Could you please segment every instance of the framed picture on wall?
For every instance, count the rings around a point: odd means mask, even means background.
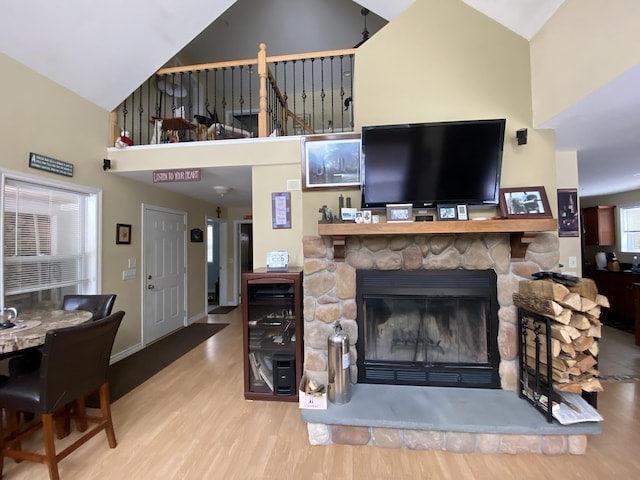
[[[577,208],[577,189],[574,188],[570,189],[557,189],[558,211],[558,233],[559,237],[579,237],[579,216]]]
[[[131,224],[117,224],[116,240],[116,244],[131,244]]]
[[[272,229],[287,229],[291,228],[291,209],[290,192],[280,192],[276,193],[272,193]]]
[[[360,155],[361,143],[359,134],[336,134],[332,135],[316,135],[303,137],[302,144],[302,190],[357,188],[361,183],[361,164]]]

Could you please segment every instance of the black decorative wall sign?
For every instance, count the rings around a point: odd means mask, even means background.
[[[29,167],[65,176],[69,177],[73,177],[73,173],[74,165],[70,163],[59,160],[39,154],[31,152],[29,158]]]

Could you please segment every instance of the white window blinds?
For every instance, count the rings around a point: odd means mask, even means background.
[[[12,179],[7,179],[4,186],[3,207],[3,236],[4,292],[5,296],[83,284],[88,281],[88,275],[95,275],[95,268],[88,267],[88,254],[95,257],[95,245],[88,252],[87,241],[95,238],[95,233],[86,236],[87,228],[86,216],[90,195],[74,191]]]

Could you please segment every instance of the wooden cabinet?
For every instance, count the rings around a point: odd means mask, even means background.
[[[620,272],[614,272],[606,270],[585,270],[584,276],[594,280],[599,292],[608,298],[610,306],[609,312],[603,318],[605,325],[609,316],[619,322],[623,322],[629,330],[635,330],[635,341],[636,345],[640,345],[640,274]]]
[[[584,239],[585,245],[610,246],[615,245],[615,206],[595,206],[582,209],[584,228]]]
[[[303,340],[302,321],[302,268],[291,268],[286,272],[267,272],[263,269],[242,274],[243,341],[244,367],[244,395],[246,399],[261,400],[298,401],[298,387],[302,374],[302,346]]]

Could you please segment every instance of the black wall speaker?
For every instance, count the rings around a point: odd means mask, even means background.
[[[517,140],[517,144],[520,145],[527,144],[527,130],[528,129],[525,128],[517,130],[516,134]]]

